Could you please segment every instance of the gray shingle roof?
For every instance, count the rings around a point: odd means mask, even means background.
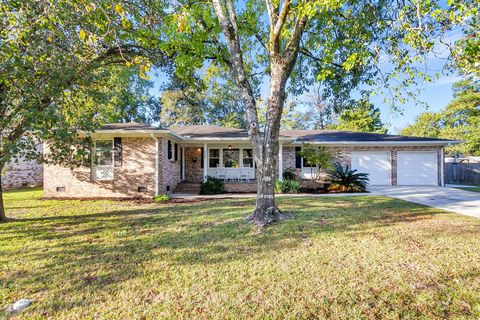
[[[157,126],[151,126],[146,124],[133,122],[129,122],[127,123],[114,123],[106,124],[100,127],[99,130],[133,130],[131,131],[138,130],[161,130],[163,129]]]
[[[324,142],[328,143],[337,142],[393,142],[391,143],[400,142],[436,142],[438,143],[445,142],[445,144],[459,141],[425,137],[418,137],[395,135],[356,132],[327,130],[280,130],[280,136],[286,138],[291,138],[297,142],[304,143],[314,142],[319,143]],[[248,138],[248,132],[244,129],[233,128],[211,125],[192,125],[190,126],[181,126],[168,128],[170,131],[187,138],[213,138]],[[152,126],[139,123],[132,122],[128,123],[118,123],[106,124],[99,129],[102,130],[128,130],[133,132],[137,130],[165,130],[157,126]]]
[[[363,142],[398,142],[439,141],[443,141],[448,142],[453,140],[440,139],[436,138],[420,137],[407,136],[382,134],[355,132],[329,130],[282,130],[281,135],[294,138],[299,142],[338,142],[342,141]]]
[[[171,127],[170,130],[175,132],[175,133],[193,138],[247,138],[248,134],[247,130],[243,129],[223,127],[222,126],[206,125],[193,125],[191,126]]]

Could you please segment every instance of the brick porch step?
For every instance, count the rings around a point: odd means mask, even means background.
[[[200,183],[182,182],[180,183],[179,183],[175,189],[175,193],[190,194],[199,194],[200,192]]]

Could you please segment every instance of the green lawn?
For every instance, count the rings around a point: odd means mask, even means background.
[[[243,218],[253,207],[253,200],[221,200],[190,204],[159,204],[105,201],[66,201],[40,200],[41,191],[16,191],[5,194],[8,215],[18,221],[0,225],[0,308],[21,298],[35,299],[34,306],[12,319],[159,319],[163,318],[282,319],[289,318],[374,319],[453,318],[476,319],[480,318],[480,220],[383,197],[295,198],[279,198],[281,208],[295,213],[296,218],[276,225],[261,232],[244,222]]]
[[[456,188],[461,189],[467,191],[476,192],[480,193],[480,186],[477,186],[473,187],[468,187],[466,188],[458,187]]]

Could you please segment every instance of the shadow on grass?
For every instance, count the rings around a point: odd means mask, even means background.
[[[389,198],[379,197],[313,199],[309,198],[278,199],[280,207],[295,214],[295,219],[280,223],[259,233],[243,219],[254,208],[254,200],[225,200],[196,204],[168,206],[147,205],[137,209],[133,206],[118,210],[67,215],[56,215],[23,219],[19,219],[2,227],[0,242],[16,242],[29,244],[24,250],[22,258],[26,264],[32,264],[38,267],[23,273],[12,273],[0,277],[0,284],[8,287],[35,282],[38,289],[48,287],[53,278],[66,283],[55,292],[57,296],[67,295],[74,290],[81,290],[94,295],[101,290],[107,290],[131,279],[141,276],[150,265],[188,266],[225,263],[250,259],[254,254],[271,251],[280,254],[285,250],[302,245],[306,238],[322,233],[375,232],[380,228],[401,223],[408,223],[428,219],[439,211]],[[63,308],[73,308],[75,304],[84,305],[89,301],[80,300]],[[10,254],[0,248],[0,255]],[[51,309],[58,308],[52,302]]]

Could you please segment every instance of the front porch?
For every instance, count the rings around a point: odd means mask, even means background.
[[[186,145],[182,146],[184,154],[182,164],[184,175],[181,180],[192,183],[199,183],[209,176],[223,180],[226,184],[245,183],[254,183],[256,178],[252,147],[247,144],[242,144],[227,143],[223,144]]]
[[[181,181],[174,190],[174,193],[189,194],[198,194],[200,190],[200,183],[208,176],[214,177],[224,181],[225,191],[231,193],[245,193],[256,192],[256,177],[252,146],[246,143],[230,142],[228,143],[181,144],[179,145],[181,154]]]

